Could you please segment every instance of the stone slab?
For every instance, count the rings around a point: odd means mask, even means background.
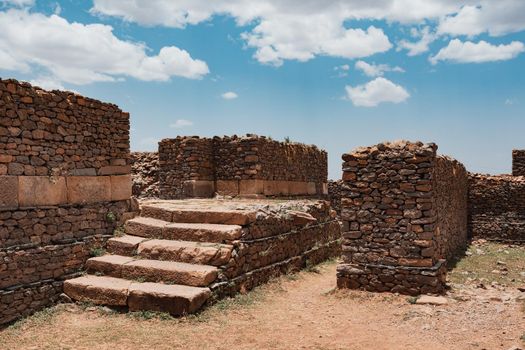
[[[142,279],[149,282],[162,282],[186,285],[190,286],[199,287],[207,286],[217,279],[218,272],[217,268],[212,266],[204,265],[191,264],[179,262],[142,259],[129,262],[121,265],[122,273],[122,277],[129,279]]]
[[[111,201],[112,198],[111,193],[111,180],[109,176],[71,176],[67,178],[67,194],[68,202],[72,204],[84,204],[101,202],[106,201]]]
[[[131,256],[138,247],[140,243],[146,240],[146,238],[129,235],[125,235],[121,237],[113,237],[107,241],[107,251],[112,254],[124,255]]]
[[[133,261],[134,257],[116,255],[112,255],[108,254],[103,256],[91,258],[87,260],[86,265],[86,269],[89,273],[93,273],[97,272],[107,276],[118,277],[122,277],[122,266]]]
[[[174,240],[182,240],[198,242],[207,242],[218,243],[227,242],[239,239],[242,234],[242,227],[238,225],[208,224],[209,223],[170,223],[162,228],[162,238]]]
[[[0,176],[0,208],[9,208],[14,209],[18,207],[19,201],[18,203],[19,182],[18,177],[14,176]]]
[[[262,180],[240,180],[239,185],[239,194],[242,195],[260,194],[264,194],[264,181]]]
[[[128,290],[132,282],[127,280],[117,278],[101,276],[95,276],[90,275],[64,281],[64,293],[74,300],[86,302],[91,302],[96,304],[116,306],[123,306],[127,305],[128,295]]]
[[[237,196],[239,193],[239,181],[237,180],[217,180],[216,183],[216,191],[219,195],[226,196]]]
[[[155,239],[146,241],[140,243],[137,248],[137,254],[142,257],[158,260],[166,260],[198,264],[217,266],[225,265],[230,260],[233,247],[232,245],[228,245],[175,240],[162,240]]]
[[[32,176],[19,176],[18,195],[19,207],[46,206],[65,204],[68,202],[66,181],[65,177]]]
[[[126,234],[130,235],[148,238],[162,238],[163,234],[163,228],[169,223],[165,221],[147,217],[137,217],[127,221],[124,226]]]
[[[304,195],[308,194],[308,182],[290,181],[289,183],[289,194],[293,196],[294,195]]]
[[[127,175],[121,175],[111,176],[111,201],[128,200],[132,195],[132,182],[131,175],[129,174]]]
[[[130,311],[148,310],[151,311],[168,312],[175,316],[179,316],[197,311],[206,301],[211,295],[211,291],[207,288],[201,288],[177,285],[167,285],[155,283],[132,283],[129,290],[128,306]]]
[[[314,182],[307,182],[307,194],[309,195],[313,195],[317,194],[316,185],[316,183]]]

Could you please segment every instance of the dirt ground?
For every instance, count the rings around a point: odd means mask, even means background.
[[[294,275],[282,277],[245,295],[220,302],[197,315],[176,319],[160,314],[143,313],[123,314],[105,308],[82,305],[64,304],[44,311],[0,331],[0,349],[245,349],[424,349],[428,350],[441,349],[518,349],[525,346],[525,292],[520,291],[525,285],[525,248],[479,242],[468,249],[467,256],[459,262],[450,275],[452,288],[446,296],[448,304],[439,306],[414,304],[414,298],[391,294],[373,294],[368,292],[334,290],[336,261]]]

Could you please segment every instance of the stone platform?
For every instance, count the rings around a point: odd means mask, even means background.
[[[177,315],[195,312],[206,303],[240,292],[244,292],[281,274],[298,270],[310,264],[315,264],[340,253],[341,226],[328,202],[319,200],[243,200],[191,199],[187,200],[153,200],[141,202],[141,215],[128,221],[124,225],[125,233],[108,240],[106,255],[88,260],[86,267],[88,275],[64,282],[64,290],[73,300],[88,301],[97,304],[127,307],[131,310],[148,310],[168,312]]]

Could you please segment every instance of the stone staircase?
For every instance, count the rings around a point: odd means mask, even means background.
[[[233,247],[232,242],[239,239],[242,233],[242,226],[255,221],[255,212],[231,209],[179,207],[173,205],[142,205],[141,216],[127,221],[124,227],[125,235],[108,240],[106,255],[89,259],[86,265],[88,275],[65,281],[64,292],[74,300],[102,305],[128,307],[130,311],[146,310],[168,312],[175,316],[197,311],[212,295],[210,286],[217,281],[222,266],[231,259]]]

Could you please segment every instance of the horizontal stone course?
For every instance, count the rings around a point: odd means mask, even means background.
[[[178,137],[174,139],[164,139],[159,144],[159,167],[158,172],[160,197],[167,199],[198,197],[207,198],[216,193],[227,196],[318,196],[327,194],[327,154],[316,147],[295,143],[285,143],[254,135],[248,135],[244,137],[216,137],[212,139],[195,137]],[[150,158],[140,156],[146,163]],[[137,168],[146,168],[147,164],[143,166],[137,165]]]
[[[525,241],[525,176],[520,176],[498,175],[498,176],[478,174],[469,174],[469,230],[472,237],[479,238],[521,242]]]

